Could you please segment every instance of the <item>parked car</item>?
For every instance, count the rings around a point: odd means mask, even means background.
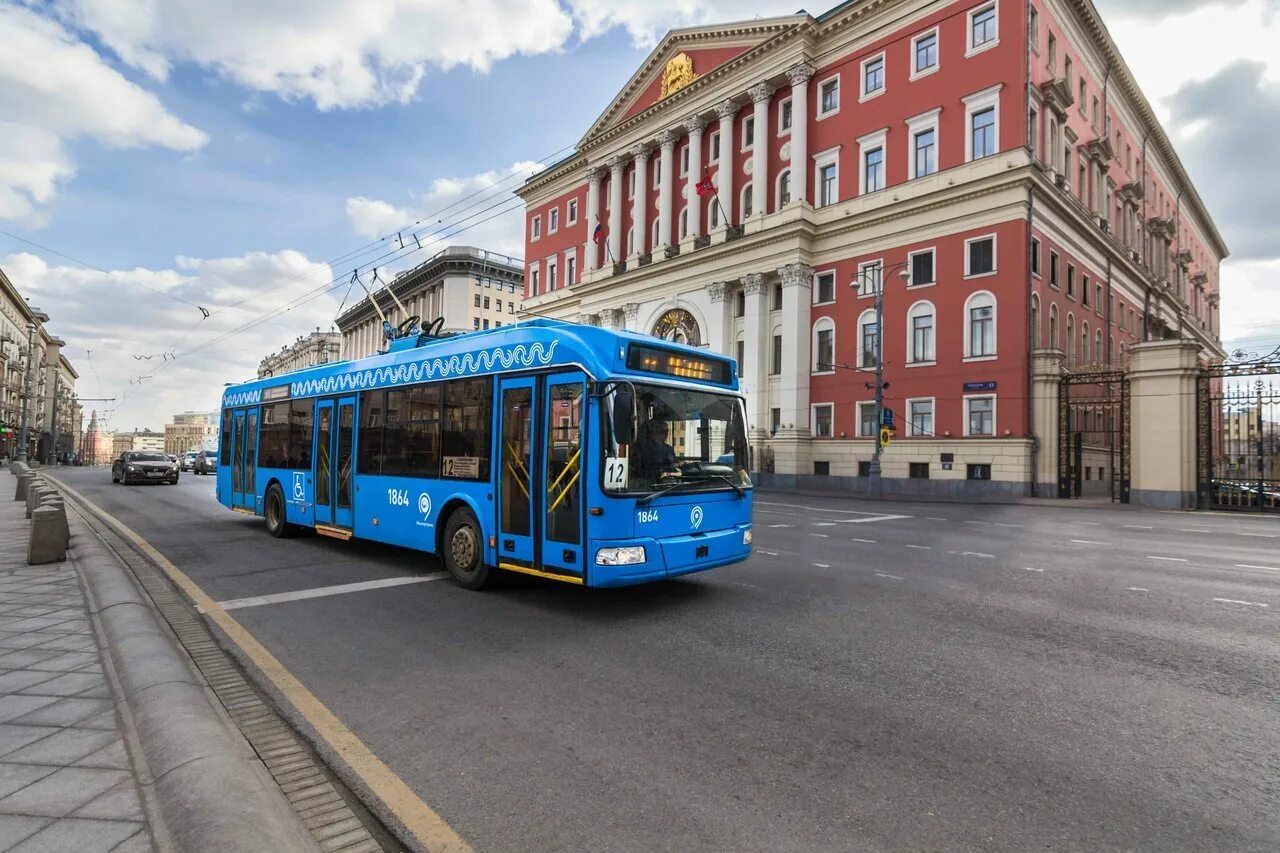
[[[182,455],[179,460],[180,470],[185,471],[191,471],[195,460],[197,456],[197,452],[191,451]]]
[[[178,484],[179,470],[176,460],[163,453],[154,451],[124,451],[112,464],[112,482],[126,484],[148,482]]]
[[[215,474],[218,462],[218,452],[214,450],[206,450],[197,454],[192,467],[193,474]]]

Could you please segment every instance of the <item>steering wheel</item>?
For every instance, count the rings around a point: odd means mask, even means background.
[[[410,329],[421,320],[420,319],[419,315],[412,315],[403,320],[396,328],[397,337],[401,337],[407,334],[409,329]]]
[[[439,316],[427,325],[423,330],[423,334],[432,337],[438,336],[439,333],[443,326],[445,317]]]

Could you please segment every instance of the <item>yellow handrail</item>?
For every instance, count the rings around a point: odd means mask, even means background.
[[[574,485],[576,484],[580,472],[575,472],[574,476],[571,479],[559,496],[551,506],[547,512],[554,511],[569,493]]]
[[[564,469],[552,484],[548,486],[548,495],[552,494],[551,493],[564,477],[571,470],[575,469],[577,461],[581,453],[580,447],[571,458],[567,462]]]
[[[509,460],[507,466],[511,473],[514,481],[525,495],[526,499],[530,498],[529,492],[524,482]]]

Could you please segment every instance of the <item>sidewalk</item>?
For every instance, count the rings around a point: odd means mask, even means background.
[[[126,743],[125,734],[88,613],[88,603],[72,561],[43,566],[26,566],[27,521],[24,504],[12,499],[13,477],[0,478],[0,627],[0,850],[32,851],[118,852],[155,850]]]

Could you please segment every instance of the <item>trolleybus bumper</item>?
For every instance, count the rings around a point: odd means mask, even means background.
[[[589,585],[595,587],[627,586],[689,574],[743,561],[751,555],[751,545],[747,534],[751,529],[751,524],[742,524],[732,528],[656,539],[650,538],[623,540],[593,541],[590,553],[594,556],[600,549],[640,546],[645,549],[645,562],[627,565],[591,565],[588,574]]]

